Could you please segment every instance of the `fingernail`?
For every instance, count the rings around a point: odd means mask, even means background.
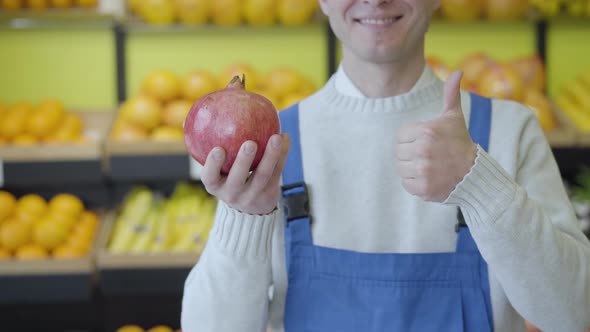
[[[214,159],[219,161],[223,159],[223,151],[221,149],[217,148],[215,148],[213,152],[213,157]]]
[[[246,142],[244,145],[244,151],[245,153],[250,155],[254,153],[256,149],[256,147],[254,143],[252,142]]]
[[[281,143],[281,138],[278,136],[273,136],[271,139],[271,143],[272,147],[276,148],[280,147]]]

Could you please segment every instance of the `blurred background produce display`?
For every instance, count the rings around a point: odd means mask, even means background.
[[[322,87],[337,68],[343,52],[316,0],[0,0],[0,233],[0,320],[5,331],[178,332],[183,282],[205,248],[218,203],[200,184],[200,167],[187,154],[183,139],[183,121],[195,101],[206,94],[225,87],[234,75],[246,75],[246,89],[267,97],[279,111],[309,96]],[[590,235],[590,29],[590,0],[443,0],[426,37],[427,63],[443,81],[455,68],[464,71],[463,89],[483,95],[527,104],[534,113],[551,146],[582,230]]]

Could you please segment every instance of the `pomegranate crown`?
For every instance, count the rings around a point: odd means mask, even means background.
[[[239,75],[235,75],[229,83],[226,88],[233,89],[237,88],[240,89],[245,89],[245,83],[246,81],[245,74],[242,74],[242,78],[240,79]]]

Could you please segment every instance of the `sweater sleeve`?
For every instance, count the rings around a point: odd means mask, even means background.
[[[445,202],[458,205],[461,209],[480,252],[504,290],[513,307],[526,319],[545,331],[583,331],[590,326],[590,248],[588,240],[581,231],[565,190],[557,165],[541,128],[531,113],[523,129],[519,148],[518,167],[515,177],[511,177],[493,158],[480,148],[474,166]]]
[[[262,216],[257,216],[241,213],[231,208],[220,200],[208,243],[199,261],[191,271],[185,283],[182,305],[181,323],[183,332],[265,331],[269,304],[269,288],[271,284],[271,240],[274,224],[278,217],[278,211]]]

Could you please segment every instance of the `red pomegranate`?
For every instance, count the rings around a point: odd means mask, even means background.
[[[258,148],[250,170],[254,170],[262,158],[268,141],[272,135],[280,133],[280,123],[276,109],[268,99],[258,94],[246,91],[245,86],[245,77],[234,76],[226,88],[208,94],[200,98],[193,105],[184,123],[185,143],[188,151],[194,159],[203,165],[210,151],[217,146],[224,149],[226,153],[226,158],[221,170],[223,174],[228,174],[242,145],[246,140],[256,141]]]

